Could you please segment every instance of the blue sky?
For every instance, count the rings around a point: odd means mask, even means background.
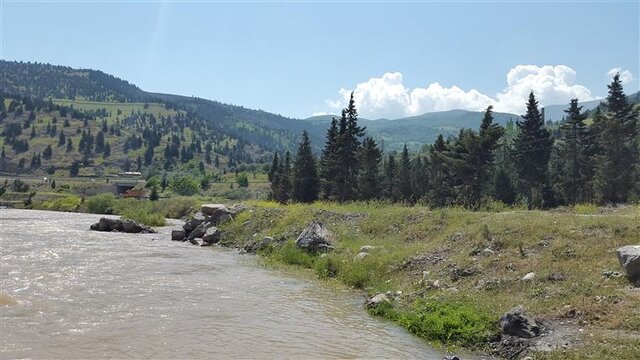
[[[524,94],[534,89],[542,104],[563,103],[576,96],[585,100],[606,96],[607,72],[617,67],[624,75],[627,94],[638,90],[640,71],[640,6],[638,1],[612,3],[500,2],[404,2],[223,3],[209,2],[14,2],[2,0],[2,31],[1,58],[9,60],[35,61],[101,70],[127,80],[148,91],[193,95],[296,117],[307,117],[314,113],[337,112],[349,90],[355,90],[362,116],[391,118],[453,108],[480,109],[491,103],[503,111],[520,111]]]

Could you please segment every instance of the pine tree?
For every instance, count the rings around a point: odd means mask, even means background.
[[[338,158],[339,137],[338,124],[337,120],[333,118],[330,126],[327,132],[325,146],[321,154],[320,169],[322,197],[325,199],[332,199],[334,196],[334,191],[336,188],[336,180],[337,174],[341,171]]]
[[[42,157],[46,160],[51,159],[52,155],[52,148],[50,144],[43,150],[42,155]]]
[[[103,152],[103,157],[104,159],[108,158],[111,154],[111,148],[109,143],[108,140],[105,144]]]
[[[275,195],[275,200],[283,204],[287,203],[290,199],[291,187],[291,164],[290,153],[287,151],[285,155],[285,161],[280,164],[278,186],[277,191]]]
[[[278,169],[279,165],[278,153],[274,151],[274,155],[271,166],[270,166],[268,174],[268,180],[273,183],[274,179],[274,175]]]
[[[562,139],[554,144],[549,168],[552,186],[555,192],[565,203],[572,204],[585,201],[591,198],[590,183],[592,175],[590,153],[592,146],[589,131],[584,121],[586,117],[582,112],[577,99],[572,99],[566,112],[565,123],[560,127]]]
[[[455,202],[470,209],[476,209],[480,203],[482,196],[482,188],[480,178],[482,163],[481,159],[480,140],[477,134],[472,129],[462,129],[457,137],[453,142],[449,150],[444,153],[445,157],[445,165],[450,176],[449,182],[451,182],[455,191]]]
[[[372,138],[368,137],[364,139],[362,148],[360,154],[360,170],[358,180],[358,184],[359,198],[363,200],[370,200],[380,197],[380,179],[379,170],[382,153],[377,146],[375,142]]]
[[[405,143],[400,159],[400,162],[398,166],[397,173],[397,179],[396,183],[398,184],[396,198],[401,201],[406,202],[412,202],[413,190],[411,184],[411,166],[410,159],[407,147]]]
[[[609,93],[606,103],[607,114],[596,113],[593,126],[596,135],[598,152],[595,158],[595,164],[594,187],[597,201],[601,203],[623,203],[628,201],[635,187],[640,182],[639,169],[640,161],[638,139],[638,112],[634,110],[632,105],[628,103],[622,87],[619,74],[615,74],[612,83],[608,85]]]
[[[73,144],[72,139],[70,136],[67,140],[66,153],[73,151]]]
[[[442,207],[451,204],[454,196],[452,179],[447,164],[447,158],[445,153],[448,151],[448,145],[445,141],[442,135],[439,135],[429,151],[430,188],[427,194],[427,199],[430,206],[435,207]]]
[[[480,150],[478,168],[478,179],[481,189],[481,196],[488,196],[492,193],[495,165],[495,155],[496,151],[500,146],[500,142],[505,133],[505,129],[501,126],[493,122],[493,106],[488,106],[485,112],[479,131]]]
[[[316,160],[312,152],[309,138],[307,132],[303,130],[302,139],[294,161],[293,170],[292,200],[297,202],[310,203],[318,199],[320,187],[320,181],[317,173],[316,164]]]
[[[540,207],[546,205],[542,195],[544,188],[547,184],[547,167],[549,160],[553,141],[550,133],[545,127],[544,120],[538,108],[538,104],[532,91],[527,104],[527,110],[526,114],[522,116],[525,121],[518,121],[517,125],[519,132],[514,142],[515,167],[521,183],[523,193],[528,200],[530,206]]]
[[[496,171],[494,179],[494,188],[493,195],[495,199],[504,203],[508,205],[514,205],[516,198],[516,190],[513,184],[513,180],[507,171],[503,168],[499,167]]]
[[[416,201],[421,199],[425,196],[428,191],[428,171],[427,166],[425,162],[423,162],[422,157],[419,155],[412,160],[411,169],[411,184],[413,191],[413,197]]]
[[[361,145],[359,140],[364,134],[365,128],[358,125],[358,114],[355,105],[354,95],[352,91],[348,106],[342,112],[342,116],[339,123],[338,150],[337,158],[339,166],[339,170],[336,177],[335,192],[338,201],[345,201],[354,200],[357,195],[357,183],[358,165],[357,156]]]
[[[79,173],[80,164],[76,159],[72,164],[69,171],[70,173],[70,177],[76,177]]]
[[[104,133],[101,131],[99,131],[96,137],[95,146],[95,153],[100,153],[104,151],[104,142],[105,144]]]
[[[152,188],[152,189],[149,196],[149,200],[153,201],[157,201],[159,198],[157,187],[155,184]]]
[[[397,182],[396,173],[397,169],[395,159],[395,154],[389,154],[387,160],[383,166],[384,178],[384,186],[383,193],[386,199],[396,200],[397,188]]]
[[[58,145],[58,147],[63,146],[66,142],[66,138],[64,133],[65,132],[61,130],[59,134]]]

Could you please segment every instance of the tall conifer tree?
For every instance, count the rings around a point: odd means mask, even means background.
[[[553,140],[550,133],[546,128],[544,123],[544,119],[538,108],[538,103],[531,91],[527,105],[527,109],[526,114],[522,116],[524,121],[518,121],[517,125],[519,132],[514,142],[514,148],[515,166],[520,180],[523,193],[527,198],[530,206],[540,207],[545,205],[543,199],[543,193],[544,189],[547,184],[547,166],[549,161]]]
[[[302,139],[297,152],[293,167],[292,196],[292,200],[297,202],[310,203],[318,199],[320,184],[316,167],[316,160],[312,152],[311,146],[308,134],[305,130],[302,135]]]
[[[638,174],[640,163],[638,144],[638,114],[628,102],[624,93],[620,75],[616,74],[609,86],[609,94],[606,102],[607,114],[595,114],[593,126],[597,136],[597,144],[598,154],[595,160],[596,164],[594,182],[597,200],[601,203],[620,203],[627,202],[635,187],[639,186],[640,179]]]

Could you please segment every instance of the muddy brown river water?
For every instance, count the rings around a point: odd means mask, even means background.
[[[87,228],[101,216],[97,215],[7,209],[0,211],[1,271],[2,291],[0,349],[2,359],[19,358],[218,358],[282,359],[327,358],[443,359],[443,355],[397,326],[369,316],[362,308],[362,297],[354,292],[330,289],[317,283],[259,265],[254,257],[219,248],[203,248],[169,240],[170,227],[159,228],[160,234],[140,235],[92,232]]]

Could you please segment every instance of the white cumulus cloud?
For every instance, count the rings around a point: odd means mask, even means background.
[[[607,73],[608,78],[613,78],[616,74],[620,74],[620,79],[624,85],[630,82],[634,79],[633,74],[628,70],[622,70],[622,69],[618,67],[610,69]]]
[[[593,100],[595,98],[589,89],[581,85],[575,84],[576,71],[565,65],[560,65],[554,66],[546,65],[541,67],[534,65],[518,65],[508,71],[507,78],[507,87],[500,93],[496,94],[496,100],[495,107],[497,111],[511,112],[519,114],[524,113],[526,101],[530,92],[534,91],[536,98],[541,106],[547,105],[568,103],[572,99],[577,98],[581,101]]]
[[[493,104],[496,111],[524,114],[526,100],[530,92],[534,91],[537,99],[541,105],[568,103],[570,99],[577,98],[582,102],[594,99],[591,91],[584,86],[575,83],[576,71],[565,65],[550,66],[518,65],[507,73],[507,87],[493,97],[473,89],[465,90],[456,86],[446,87],[437,82],[421,87],[410,89],[403,84],[403,75],[399,72],[385,73],[382,77],[369,79],[368,81],[357,84],[353,90],[355,101],[361,116],[367,118],[396,118],[421,114],[428,112],[458,109],[481,111]],[[347,105],[351,90],[340,89],[338,98],[325,100],[327,104],[334,112],[338,112]]]

